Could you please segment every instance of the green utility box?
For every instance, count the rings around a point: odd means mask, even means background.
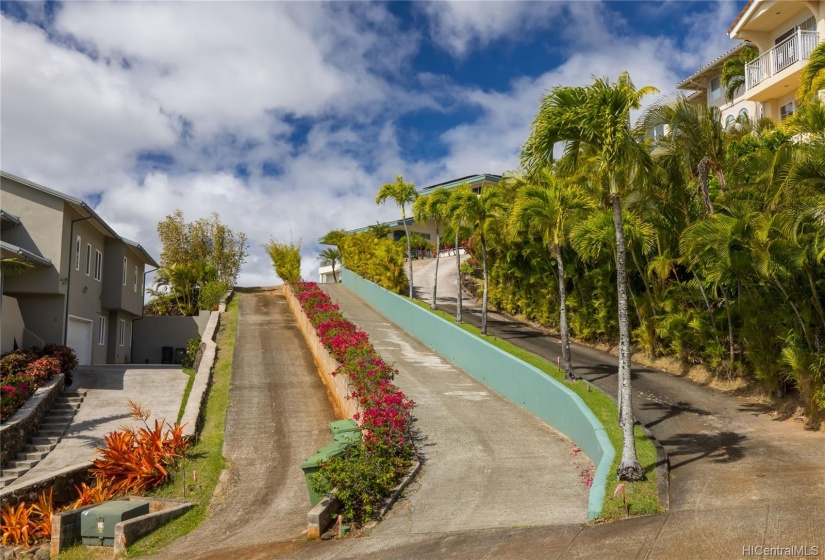
[[[302,462],[301,467],[304,472],[306,478],[310,501],[312,507],[318,504],[323,498],[324,494],[313,491],[310,482],[310,476],[320,471],[323,464],[331,458],[343,455],[352,444],[349,442],[334,442],[324,446],[313,455],[309,457]]]
[[[338,421],[332,421],[327,424],[333,437],[333,443],[354,443],[360,440],[361,436],[359,425],[353,420],[342,420]]]
[[[104,546],[114,546],[114,540],[115,524],[150,513],[149,501],[129,500],[115,500],[103,503],[93,508],[81,512],[81,536],[83,545]]]

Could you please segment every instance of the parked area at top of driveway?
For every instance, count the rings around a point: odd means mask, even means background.
[[[394,381],[415,403],[415,429],[420,435],[418,446],[424,457],[424,467],[404,499],[397,504],[375,531],[376,535],[418,534],[501,527],[578,523],[586,521],[589,491],[580,478],[581,471],[592,466],[587,458],[575,451],[572,443],[534,416],[498,395],[442,358],[422,343],[389,321],[343,286],[323,284],[324,289],[348,319],[365,331],[380,355],[400,372]]]
[[[98,365],[78,367],[73,374],[73,383],[66,391],[85,390],[86,396],[57,446],[41,461],[11,485],[8,490],[23,485],[30,481],[53,473],[68,466],[92,460],[97,456],[93,451],[104,444],[104,436],[124,425],[135,425],[139,423],[130,417],[129,400],[139,403],[151,411],[150,425],[157,419],[174,423],[177,418],[183,395],[188,379],[179,366],[125,365]]]

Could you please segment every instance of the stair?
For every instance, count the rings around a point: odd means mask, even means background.
[[[50,409],[41,421],[37,432],[17,455],[2,468],[0,479],[0,488],[6,487],[30,470],[53,450],[59,442],[80,406],[86,394],[85,389],[71,392],[64,392],[57,398]]]

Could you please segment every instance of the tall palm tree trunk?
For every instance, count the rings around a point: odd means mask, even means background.
[[[407,243],[407,251],[409,267],[409,298],[412,299],[413,297],[413,270],[411,248],[411,241],[409,233],[406,222],[406,218],[404,208],[402,204],[402,219],[404,226]]]
[[[462,322],[462,310],[463,304],[461,278],[461,274],[459,244],[459,238],[458,227],[455,234],[455,242],[456,262],[457,270],[456,281],[457,297],[456,320],[457,324]]]
[[[431,309],[436,310],[437,285],[438,277],[438,271],[440,256],[440,234],[439,229],[440,228],[436,227],[436,260],[434,277],[433,282],[433,289],[432,294]]]
[[[710,199],[708,188],[708,178],[710,170],[710,162],[709,158],[705,157],[697,164],[697,174],[700,184],[701,193],[707,214],[712,214],[714,211],[712,203]]]
[[[620,339],[619,344],[619,369],[618,374],[620,386],[620,415],[623,432],[623,443],[622,458],[617,470],[617,475],[620,480],[636,481],[644,478],[644,471],[637,458],[634,434],[634,422],[632,410],[631,372],[629,348],[630,333],[628,313],[627,288],[627,283],[625,259],[625,244],[619,196],[611,193],[616,241],[617,282],[618,296],[618,308]]]
[[[566,292],[564,282],[564,266],[560,248],[556,243],[554,247],[556,254],[559,280],[560,314],[560,332],[562,348],[562,358],[565,374],[565,380],[570,381],[574,380],[570,350],[569,331],[566,308]]]
[[[809,285],[810,286],[812,295],[811,300],[824,327],[825,327],[825,312],[822,307],[817,291],[810,266],[805,265],[804,268]]]
[[[727,319],[729,339],[729,355],[731,364],[733,364],[735,360],[735,347],[733,323],[730,307],[730,302],[726,291],[723,286],[719,286],[723,296]]]
[[[482,233],[481,240],[482,261],[483,277],[482,313],[481,326],[481,333],[486,336],[487,333],[487,318],[488,296],[488,276],[487,261],[486,242]]]

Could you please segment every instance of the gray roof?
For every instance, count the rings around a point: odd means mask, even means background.
[[[82,215],[86,212],[95,221],[104,232],[114,238],[139,249],[138,253],[147,258],[146,262],[154,266],[158,266],[152,257],[136,242],[127,240],[115,232],[87,203],[82,200],[14,175],[10,173],[0,170],[0,176],[53,196],[66,202]]]
[[[26,260],[38,264],[46,266],[51,266],[52,262],[48,259],[38,255],[32,252],[12,244],[4,241],[0,241],[0,249],[5,252],[13,253]]]
[[[722,63],[747,46],[752,46],[749,42],[742,42],[702,67],[696,72],[676,85],[677,89],[686,89],[693,90],[701,87],[694,81],[708,70]]]
[[[131,247],[135,250],[142,255],[146,263],[151,265],[157,268],[160,266],[149,254],[144,247],[143,247],[138,243],[129,239],[121,237],[121,240],[127,245]]]

